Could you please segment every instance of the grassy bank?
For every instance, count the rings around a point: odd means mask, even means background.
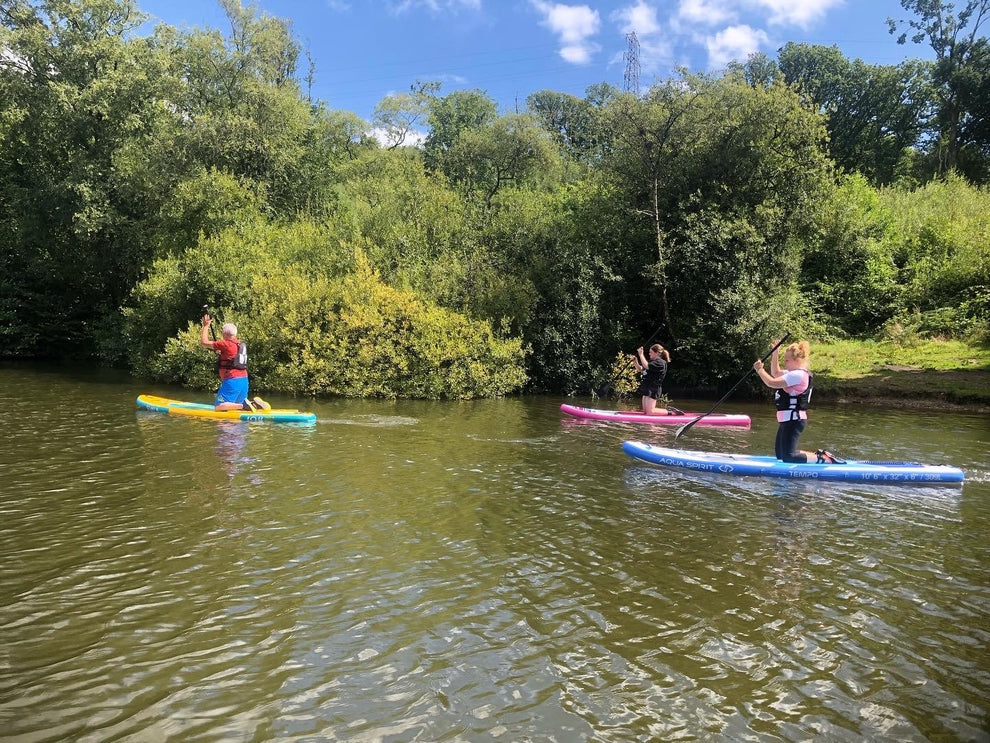
[[[833,343],[813,343],[811,360],[815,378],[815,394],[818,399],[841,401],[900,403],[913,406],[959,405],[982,410],[990,410],[990,348],[957,341],[919,341],[910,345],[875,341],[841,341]]]

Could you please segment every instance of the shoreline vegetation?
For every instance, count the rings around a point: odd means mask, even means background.
[[[215,361],[200,343],[203,306],[219,321],[235,323],[250,346],[252,388],[263,394],[358,398],[469,399],[525,394],[565,395],[589,391],[620,370],[648,334],[676,350],[670,389],[724,391],[785,328],[811,341],[819,400],[880,399],[986,405],[990,332],[990,159],[989,96],[971,81],[987,79],[990,45],[981,29],[990,0],[970,0],[956,16],[940,3],[900,0],[912,17],[893,25],[925,32],[934,51],[954,49],[941,65],[910,58],[898,65],[867,65],[830,48],[794,43],[705,74],[680,70],[641,92],[596,82],[581,97],[543,88],[508,112],[481,89],[444,90],[441,81],[415,81],[408,91],[384,96],[369,122],[306,95],[303,50],[289,23],[240,0],[222,0],[227,31],[148,25],[135,0],[16,0],[0,17],[0,306],[2,353],[15,358],[88,361],[131,371],[140,379],[202,391],[216,387]],[[734,396],[756,395],[760,384],[748,378]]]
[[[815,398],[819,403],[901,407],[919,410],[950,409],[954,411],[984,413],[990,412],[990,346],[954,340],[920,340],[904,343],[885,341],[842,340],[831,342],[814,342],[812,346],[812,368],[815,374]],[[667,388],[672,402],[685,397],[714,401],[722,395],[715,387],[678,385],[672,378]],[[736,393],[735,400],[761,400],[759,388],[742,386]],[[3,364],[35,364],[39,361],[0,356]],[[627,399],[633,386],[622,384]],[[334,395],[313,395],[314,399]]]
[[[990,412],[990,348],[983,344],[973,344],[955,340],[915,340],[908,343],[866,340],[845,340],[812,344],[812,369],[815,374],[815,398],[819,402],[881,406],[898,406],[920,410],[949,408],[969,412]],[[712,390],[689,390],[671,385],[676,394],[712,397]],[[739,399],[747,399],[747,392],[740,391]],[[756,396],[750,391],[750,399]]]

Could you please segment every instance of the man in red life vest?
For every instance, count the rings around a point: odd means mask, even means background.
[[[202,317],[201,345],[212,350],[218,354],[218,370],[221,381],[214,403],[216,411],[270,409],[270,405],[259,397],[248,400],[249,384],[247,366],[247,346],[237,338],[237,327],[232,323],[225,323],[222,328],[222,340],[212,340],[207,336],[211,329],[211,319],[208,313]]]

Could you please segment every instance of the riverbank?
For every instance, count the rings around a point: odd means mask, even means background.
[[[861,404],[918,409],[950,408],[975,412],[990,412],[990,348],[957,341],[923,341],[911,345],[871,341],[842,341],[833,343],[812,343],[811,367],[815,374],[815,399],[820,402]],[[664,388],[674,398],[718,399],[722,393],[715,389],[690,389],[679,387],[675,382]],[[36,370],[63,371],[66,366],[42,362],[2,359],[0,367],[17,367],[30,366]],[[133,379],[127,371],[118,369],[92,368],[87,371],[105,381],[125,381]],[[734,399],[756,398],[756,383],[751,388],[744,384],[733,395]],[[77,374],[80,367],[72,366]]]
[[[958,341],[918,341],[911,344],[870,341],[841,341],[832,343],[812,343],[811,367],[815,374],[815,401],[919,409],[949,409],[972,412],[990,412],[990,348]],[[717,398],[716,390],[684,389],[671,384],[669,392],[674,397]],[[740,399],[764,397],[755,382],[752,387],[741,388],[734,397]]]
[[[815,372],[815,394],[818,399],[865,404],[894,405],[916,408],[933,408],[951,406],[955,408],[990,412],[990,348],[957,341],[920,341],[910,344],[870,341],[840,341],[833,343],[814,344],[812,350],[812,368]]]

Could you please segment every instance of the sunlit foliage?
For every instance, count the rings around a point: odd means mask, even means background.
[[[933,3],[901,2],[918,13],[922,41],[953,44],[965,54],[930,65],[870,66],[823,47],[785,45],[777,61],[763,55],[721,73],[659,80],[640,96],[600,83],[580,97],[542,89],[527,98],[528,110],[503,112],[483,90],[442,91],[440,82],[416,81],[408,93],[385,97],[369,123],[303,96],[297,65],[300,48],[287,23],[236,0],[222,0],[229,27],[182,31],[164,24],[141,36],[143,17],[132,0],[10,0],[0,8],[0,346],[7,357],[86,358],[129,367],[142,376],[204,389],[216,383],[212,359],[197,343],[203,306],[239,325],[251,348],[251,373],[256,389],[298,394],[465,399],[519,392],[588,393],[655,330],[673,355],[669,383],[707,389],[723,386],[785,329],[822,338],[986,337],[990,291],[987,177],[990,159],[985,120],[986,39],[975,36],[977,0],[940,26]]]

